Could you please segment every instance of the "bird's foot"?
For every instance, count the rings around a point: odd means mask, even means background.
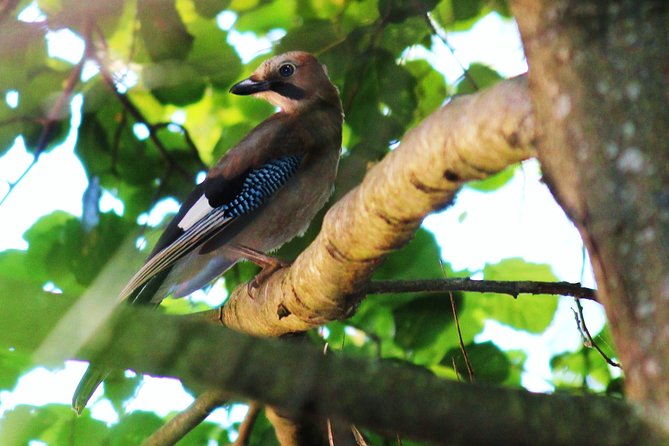
[[[290,266],[291,262],[284,261],[276,258],[268,257],[268,258],[272,259],[272,263],[265,263],[261,265],[262,269],[247,285],[247,291],[251,298],[255,298],[258,290],[263,283],[274,273],[280,269],[285,267]]]
[[[242,254],[244,258],[255,263],[263,269],[247,284],[247,291],[251,298],[255,298],[257,292],[260,287],[272,274],[280,269],[291,265],[292,262],[285,261],[265,254],[259,251],[243,246],[239,245],[234,248]]]

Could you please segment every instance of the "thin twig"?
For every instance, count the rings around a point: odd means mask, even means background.
[[[169,421],[144,441],[141,446],[156,446],[173,445],[199,424],[214,410],[223,404],[227,401],[228,394],[221,390],[216,389],[212,389],[204,392],[187,408]]]
[[[355,425],[351,425],[351,430],[357,446],[368,446],[368,444],[364,436]]]
[[[583,335],[584,334],[587,340],[586,347],[590,347],[595,349],[604,359],[609,365],[619,368],[621,368],[620,364],[609,357],[598,345],[594,340],[587,326],[585,321],[583,312],[583,308],[579,300],[575,299],[576,304],[578,313],[578,323],[579,329]]]
[[[451,359],[452,363],[452,367],[455,373],[457,382],[461,382],[462,380],[460,374],[458,370],[456,361],[455,356],[452,356]]]
[[[98,65],[102,79],[112,91],[123,106],[133,117],[137,123],[143,124],[148,130],[149,134],[149,138],[154,144],[161,155],[166,161],[169,164],[185,178],[189,180],[193,177],[191,174],[172,158],[167,148],[158,137],[156,131],[156,127],[150,123],[148,121],[127,95],[119,91],[116,85],[113,75],[102,59],[98,56],[96,52],[92,52],[94,59]],[[198,155],[196,158],[200,165],[205,166]]]
[[[232,446],[247,446],[255,423],[260,412],[260,405],[254,402],[249,405],[249,409],[242,423],[239,428],[238,433],[238,437],[234,442]]]
[[[63,89],[56,101],[48,112],[41,131],[31,163],[27,167],[15,181],[11,182],[7,182],[8,186],[8,190],[0,201],[0,206],[4,203],[10,195],[37,163],[41,155],[47,147],[53,132],[55,124],[59,121],[64,109],[70,102],[71,97],[75,87],[81,78],[81,74],[84,64],[87,59],[88,50],[85,50],[81,59],[75,66],[70,73]]]
[[[172,158],[167,149],[157,136],[154,130],[140,111],[128,97],[117,89],[116,84],[111,73],[102,62],[99,58],[97,61],[99,65],[100,73],[104,81],[113,92],[126,110],[132,115],[136,122],[143,124],[149,132],[149,138],[154,144],[161,155],[168,163],[186,179],[191,179],[191,174],[180,165]]]
[[[329,417],[326,421],[326,425],[328,444],[330,446],[335,446],[334,437],[331,420]]]
[[[475,382],[473,369],[469,360],[467,352],[464,344],[461,330],[458,317],[454,298],[452,292],[449,291],[448,294],[449,294],[452,311],[457,331],[460,349],[463,356],[468,373],[470,383]]]
[[[437,27],[429,12],[426,12],[424,16],[426,21],[432,32],[435,36],[439,38],[449,51],[455,61],[463,72],[463,77],[467,79],[476,91],[481,90],[471,75],[468,68],[464,66],[464,65],[457,56],[454,48],[448,41],[446,37]]]
[[[359,292],[363,294],[402,293],[415,292],[437,292],[458,291],[507,294],[515,298],[522,294],[541,294],[571,296],[582,299],[597,301],[596,290],[590,288],[582,287],[580,283],[560,282],[525,281],[507,281],[477,280],[466,278],[451,278],[447,279],[401,280],[386,280],[372,281]]]

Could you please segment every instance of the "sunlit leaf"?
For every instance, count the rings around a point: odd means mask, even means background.
[[[179,15],[174,5],[174,0],[138,0],[138,18],[141,25],[140,31],[148,52],[154,61],[162,61],[172,59],[182,60],[186,58],[192,46],[193,38],[188,32]]]
[[[520,298],[514,299],[506,295],[499,295],[487,293],[478,297],[480,301],[479,307],[483,315],[487,318],[493,319],[517,329],[535,333],[538,333],[546,329],[552,320],[557,307],[557,297],[546,295],[537,295],[529,299]],[[518,258],[504,259],[495,265],[486,265],[483,272],[486,280],[521,280],[558,281],[548,265],[530,263]]]

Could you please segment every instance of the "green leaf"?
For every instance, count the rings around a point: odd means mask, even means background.
[[[121,419],[119,423],[112,427],[108,444],[111,446],[122,446],[139,444],[159,428],[163,424],[163,420],[153,413],[141,411],[135,411]]]
[[[195,37],[194,44],[187,61],[201,79],[205,79],[212,83],[215,88],[224,89],[226,93],[230,86],[241,76],[242,70],[241,60],[234,49],[226,42],[229,35],[210,21],[199,20],[188,24],[188,29]]]
[[[449,325],[453,323],[451,305],[448,297],[441,295],[431,295],[419,298],[398,307],[393,311],[396,327],[396,334],[395,339],[398,344],[408,350],[415,350],[423,348],[436,341]]]
[[[553,375],[553,383],[559,388],[582,389],[586,388],[601,392],[604,388],[608,394],[613,379],[610,367],[603,356],[594,348],[582,346],[578,351],[558,354],[551,359],[551,367]],[[593,339],[609,358],[615,359],[615,353],[612,349],[612,345],[608,328],[606,325],[599,334],[594,336]],[[615,383],[610,392],[618,392],[622,389]]]
[[[113,0],[86,2],[82,2],[79,0],[39,0],[38,3],[41,10],[46,13],[50,29],[57,29],[68,28],[80,34],[86,33],[91,17],[95,17],[95,22],[96,28],[105,33],[109,33],[113,32],[118,24],[123,8],[124,4],[123,0]]]
[[[360,137],[374,142],[380,147],[385,148],[392,141],[398,140],[405,131],[410,122],[416,107],[416,99],[415,95],[416,79],[403,67],[397,65],[392,54],[384,50],[375,50],[369,54],[363,63],[355,64],[348,70],[342,94],[342,99],[347,115],[347,125]],[[368,123],[375,123],[371,127]]]
[[[415,109],[413,122],[416,123],[420,122],[441,106],[444,102],[448,93],[443,75],[434,69],[430,64],[423,60],[416,60],[406,63],[405,67],[418,81],[415,90],[417,101],[417,105]]]
[[[463,21],[468,20],[474,18],[480,14],[483,4],[483,0],[451,0],[453,16],[456,21]]]
[[[124,404],[136,394],[138,388],[142,381],[142,375],[138,374],[132,377],[127,377],[123,371],[113,371],[104,381],[103,387],[104,389],[104,396],[109,399],[117,413],[124,413]]]
[[[511,181],[515,174],[518,165],[513,165],[506,168],[500,172],[484,179],[483,180],[471,181],[466,184],[466,187],[483,192],[489,192],[497,190]]]
[[[193,2],[197,13],[203,17],[211,19],[216,17],[219,13],[229,7],[230,3],[230,0],[198,0]]]
[[[175,0],[138,0],[137,9],[138,18],[140,23],[140,34],[152,60],[158,62],[171,59],[182,60],[186,59],[191,49],[193,42],[193,36],[189,34],[175,6]]]
[[[400,250],[392,252],[386,259],[383,264],[374,274],[374,279],[380,280],[421,279],[442,277],[443,273],[440,261],[440,251],[433,234],[421,227],[410,242]]]
[[[262,446],[279,446],[279,444],[274,433],[274,429],[265,414],[263,409],[258,416],[249,439],[248,444]]]
[[[164,104],[187,105],[195,102],[202,98],[206,87],[205,83],[193,66],[176,60],[164,60],[164,61],[146,66],[143,71],[143,80],[145,85],[160,102]]]
[[[310,20],[298,28],[293,29],[285,36],[281,40],[275,52],[280,53],[293,50],[298,50],[311,52],[317,54],[339,41],[344,39],[344,36],[340,35],[336,26],[329,20]]]
[[[235,29],[241,32],[251,31],[259,36],[273,29],[281,29],[290,30],[296,22],[297,4],[296,0],[272,0],[260,2],[254,1],[250,2],[253,6],[242,7],[248,11],[241,12],[235,25]]]
[[[24,352],[2,348],[0,351],[0,390],[9,390],[13,389],[21,376],[33,367],[33,363],[30,356]]]
[[[424,16],[411,17],[399,23],[390,23],[384,30],[381,41],[381,46],[389,51],[393,54],[399,57],[406,48],[416,44],[418,42],[422,42],[430,37],[430,29],[426,24]]]
[[[95,444],[104,444],[108,433],[105,423],[92,419],[85,414],[79,418],[68,405],[58,404],[49,404],[39,407],[20,405],[7,412],[0,421],[0,444],[7,445],[26,445],[32,440],[39,440],[47,444],[57,445],[62,444],[77,446],[83,446]]]
[[[483,343],[469,344],[465,346],[465,350],[475,377],[476,382],[482,382],[494,384],[502,384],[511,376],[511,362],[504,352],[499,349],[496,345],[489,341]],[[456,371],[466,381],[468,374],[466,362],[459,346],[455,347],[447,352],[441,362],[442,365],[452,367],[455,360]]]
[[[439,0],[418,0],[414,2],[409,2],[401,0],[379,0],[378,7],[379,16],[392,23],[399,23],[414,15],[421,16],[433,9],[439,2]]]
[[[3,21],[3,30],[0,34],[0,60],[4,61],[0,73],[0,91],[15,89],[21,93],[25,92],[25,88],[28,84],[27,79],[28,75],[44,65],[47,55],[45,37],[46,29],[37,23],[27,23],[16,21]]]
[[[456,87],[456,94],[471,94],[493,85],[503,79],[501,75],[491,68],[485,65],[474,63],[467,68],[468,75],[461,78]]]
[[[86,232],[78,219],[61,211],[57,211],[41,218],[24,234],[29,244],[27,260],[33,266],[35,274],[45,282],[52,281],[65,292],[77,294],[83,291],[83,286],[89,286],[134,226],[113,213],[101,214],[99,224],[90,231]]]
[[[507,295],[501,295],[489,293],[482,295],[478,294],[480,314],[483,318],[493,319],[517,329],[535,333],[543,332],[548,326],[552,320],[557,307],[557,297],[548,295],[537,295],[526,299],[522,298],[514,299]],[[486,265],[483,272],[485,280],[516,280],[557,281],[549,265],[529,263],[519,258],[510,258],[493,265]]]
[[[16,113],[29,119],[22,120],[22,133],[28,150],[33,151],[37,150],[40,143],[45,144],[38,148],[44,151],[61,143],[66,136],[69,129],[70,109],[66,106],[61,110],[59,115],[52,116],[53,119],[47,139],[42,141],[45,121],[49,112],[62,95],[62,87],[69,73],[43,67],[38,70],[24,74],[29,88],[20,89],[20,98]]]

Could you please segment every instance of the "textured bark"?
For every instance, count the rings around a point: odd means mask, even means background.
[[[303,331],[333,320],[345,318],[358,301],[347,299],[367,281],[375,269],[391,251],[401,248],[413,235],[426,215],[449,204],[464,181],[483,178],[515,163],[534,155],[533,144],[535,136],[532,112],[525,79],[521,77],[505,81],[484,92],[455,99],[437,111],[404,136],[401,145],[370,170],[361,184],[346,195],[327,213],[319,236],[295,261],[291,267],[277,272],[268,279],[251,299],[245,286],[236,289],[217,316],[228,327],[256,335],[277,336],[287,333]]]
[[[123,313],[102,330],[78,353],[77,358],[91,360],[105,366],[126,368],[157,375],[178,377],[188,384],[224,389],[248,399],[274,405],[297,418],[302,414],[351,422],[404,438],[422,439],[440,444],[561,445],[584,444],[592,446],[636,446],[666,444],[655,439],[629,406],[618,400],[592,396],[582,397],[565,394],[543,395],[521,390],[460,383],[441,379],[418,368],[399,366],[395,363],[335,355],[323,355],[321,350],[307,344],[255,338],[201,321],[166,315],[144,308],[125,308]],[[0,309],[5,320],[17,320],[34,327],[33,336],[4,332],[0,333],[0,344],[33,351],[48,336],[58,321],[69,309],[65,297],[44,296],[26,301],[8,300]]]
[[[101,364],[128,367],[139,371],[179,377],[185,382],[225,389],[243,397],[275,406],[298,419],[304,414],[318,418],[342,419],[383,432],[443,444],[565,445],[578,444],[615,446],[657,444],[634,415],[633,409],[618,400],[599,397],[582,397],[563,394],[535,394],[522,390],[467,384],[444,380],[417,368],[399,366],[392,362],[322,354],[321,350],[307,344],[255,338],[204,322],[162,315],[157,312],[142,309],[141,313],[133,314],[116,322],[116,329],[107,336],[101,335],[99,346],[105,355],[94,359]],[[137,339],[149,339],[160,332],[161,343],[136,342]],[[90,350],[84,349],[82,357],[91,359]],[[40,315],[31,312],[36,321]]]
[[[667,82],[669,73],[669,6],[665,0],[643,1],[517,0],[512,2],[529,62],[529,80],[540,133],[539,156],[548,183],[557,199],[578,227],[589,252],[598,284],[598,298],[605,306],[626,377],[626,392],[629,398],[641,405],[649,419],[669,432],[669,252],[669,111]]]

